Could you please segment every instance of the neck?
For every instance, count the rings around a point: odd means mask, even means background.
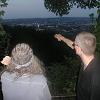
[[[94,55],[89,56],[85,55],[84,54],[81,58],[81,59],[83,62],[84,66],[84,70],[85,70],[90,62],[94,59]]]

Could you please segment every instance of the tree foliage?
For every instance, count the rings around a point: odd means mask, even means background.
[[[56,14],[56,15],[60,15],[61,16],[65,14],[68,14],[69,12],[69,11],[73,5],[72,1],[70,0],[44,0],[44,4],[47,9],[52,12]]]
[[[7,6],[7,0],[0,0],[0,16],[3,15],[4,15],[4,10],[3,12],[2,8]]]
[[[2,20],[2,18],[1,18],[4,14],[4,12],[3,8],[7,6],[7,0],[0,0],[0,51],[1,51],[0,58],[2,58],[6,52],[6,50],[8,43],[8,36],[4,30],[4,29],[1,22]]]
[[[100,30],[100,9],[98,9],[97,12],[98,16],[96,20],[97,23],[96,24],[95,32],[99,34]]]
[[[88,9],[96,7],[99,8],[100,6],[100,0],[74,0],[74,4],[78,6],[76,7],[86,8],[90,8]]]
[[[96,20],[96,24],[94,32],[97,38],[97,50],[100,54],[100,9],[98,9],[97,12],[98,16]]]
[[[90,13],[92,14],[89,14],[89,16],[91,20],[92,24],[94,21],[94,13]]]
[[[0,0],[0,35],[4,33],[3,28],[1,24],[1,16],[5,15],[4,14],[4,12],[2,8],[7,6],[7,0]]]
[[[99,8],[100,6],[100,1],[98,0],[44,0],[44,4],[47,9],[57,15],[62,16],[68,14],[73,6],[73,5],[77,5],[75,6],[79,7],[86,9],[84,8],[90,8],[88,9],[96,7]]]

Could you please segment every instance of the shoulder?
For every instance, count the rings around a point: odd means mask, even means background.
[[[96,55],[94,63],[95,67],[94,65],[95,71],[100,73],[100,58],[97,56]]]
[[[43,75],[33,75],[35,76],[31,76],[31,82],[34,84],[43,85],[47,85],[47,80],[45,76]]]
[[[43,75],[30,75],[26,76],[28,75],[24,76],[24,75],[20,77],[19,76],[16,80],[17,75],[16,77],[16,73],[10,73],[6,71],[1,75],[1,80],[2,84],[4,82],[9,82],[7,81],[12,82],[14,81],[14,83],[27,84],[33,85],[34,83],[34,85],[43,86],[43,87],[47,85],[47,80],[45,76]]]
[[[99,71],[100,73],[100,58],[98,56],[94,56],[96,57],[91,61],[89,65],[92,72],[95,73],[93,72],[98,72]]]
[[[7,72],[6,70],[1,76],[1,80],[8,79],[8,80],[12,80],[16,75],[17,74]]]

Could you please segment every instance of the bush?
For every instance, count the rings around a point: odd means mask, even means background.
[[[52,95],[67,95],[65,96],[71,95],[75,95],[75,89],[77,77],[77,72],[79,71],[79,67],[80,65],[79,60],[73,58],[69,58],[65,61],[67,62],[59,63],[54,63],[50,66],[46,67],[47,75],[49,82],[50,80],[49,84],[51,91]]]

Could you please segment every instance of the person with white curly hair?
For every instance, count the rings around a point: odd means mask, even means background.
[[[51,95],[47,84],[47,80],[45,76],[44,75],[44,70],[43,63],[34,55],[32,50],[30,46],[28,44],[22,43],[20,43],[16,45],[12,51],[11,56],[12,57],[7,56],[0,62],[5,65],[6,65],[6,69],[1,76],[2,89],[3,95],[3,99],[6,100],[51,100]]]

